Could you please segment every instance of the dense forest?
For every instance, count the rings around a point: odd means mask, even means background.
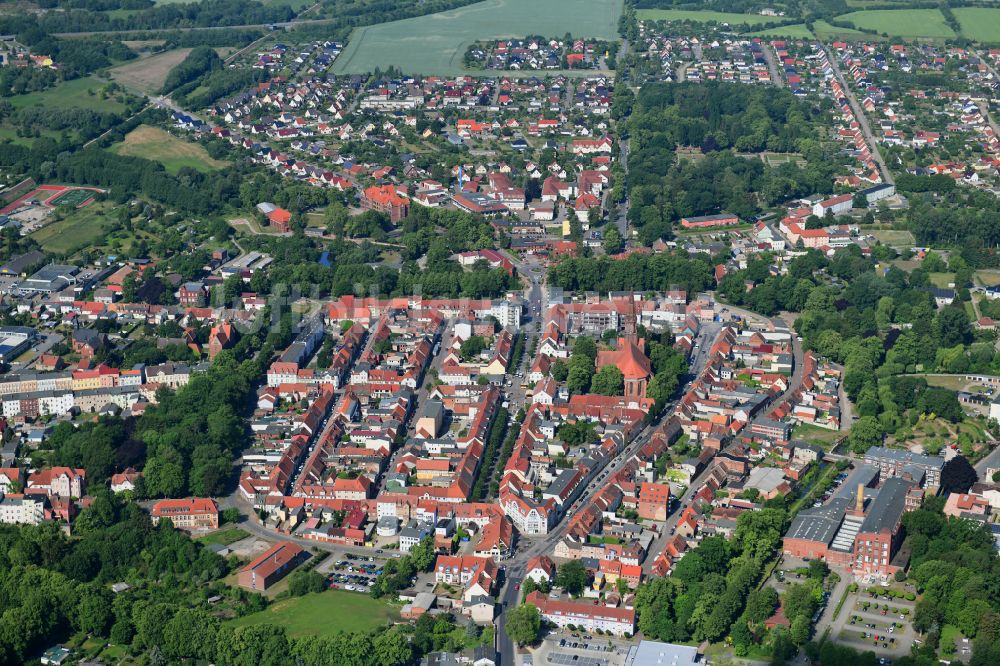
[[[985,666],[1000,663],[1000,560],[995,549],[994,540],[988,528],[977,523],[958,518],[947,518],[941,513],[945,498],[933,497],[927,499],[923,508],[903,515],[908,547],[912,549],[908,577],[923,595],[916,605],[913,621],[915,629],[926,634],[926,641],[914,647],[913,654],[896,661],[901,666],[927,666],[939,663],[936,653],[944,624],[954,625],[973,642],[970,666]]]
[[[958,188],[944,195],[925,194],[909,194],[910,208],[907,213],[908,227],[913,233],[918,245],[956,248],[970,265],[977,267],[992,267],[997,265],[997,249],[1000,245],[1000,201],[992,193],[968,188]]]
[[[380,248],[370,243],[355,243],[337,240],[327,242],[323,250],[315,240],[302,236],[279,238],[259,236],[250,242],[250,248],[268,252],[275,260],[267,275],[255,276],[251,286],[256,293],[271,293],[275,290],[298,289],[300,293],[319,293],[337,297],[348,294],[395,296],[419,293],[429,297],[496,298],[517,286],[517,282],[502,269],[489,269],[481,265],[468,272],[450,257],[451,252],[442,245],[436,244],[428,251],[425,267],[421,268],[416,261],[407,260],[398,268],[383,264]],[[324,251],[327,265],[319,263]]]
[[[0,525],[0,664],[23,664],[33,654],[79,632],[139,646],[151,638],[150,646],[163,642],[164,626],[177,614],[185,614],[187,622],[207,614],[204,610],[188,611],[189,602],[206,608],[205,599],[219,587],[203,584],[222,578],[229,570],[226,561],[166,524],[153,528],[147,515],[135,504],[124,505],[105,490],[98,490],[91,505],[75,521],[74,538],[67,537],[55,523],[20,527]],[[125,580],[144,583],[125,593],[113,596],[108,584]]]
[[[17,113],[50,115],[54,118],[67,117],[81,123],[74,128],[85,138],[97,137],[107,126],[113,129],[97,144],[78,150],[79,140],[65,135],[58,140],[44,136],[35,139],[30,146],[6,143],[0,153],[0,167],[29,175],[37,180],[93,185],[109,188],[109,198],[122,203],[140,193],[177,211],[198,216],[224,211],[238,197],[240,186],[251,167],[242,162],[227,170],[205,173],[187,168],[174,175],[168,173],[161,163],[138,157],[117,155],[102,148],[122,140],[125,134],[144,122],[155,124],[168,116],[163,110],[149,110],[122,123],[115,117],[87,112],[32,109]]]
[[[711,288],[714,282],[711,258],[701,254],[690,257],[681,253],[647,255],[637,253],[622,259],[599,257],[566,258],[549,270],[548,283],[568,290],[581,291],[594,291],[605,294],[610,291],[660,291],[676,287],[687,290],[690,295]]]
[[[625,92],[616,98],[615,115],[627,118],[624,125],[630,142],[628,185],[632,199],[628,215],[645,244],[671,236],[673,223],[681,217],[716,213],[724,210],[747,218],[762,209],[793,197],[832,191],[833,178],[842,159],[834,146],[819,140],[826,110],[819,105],[797,99],[791,92],[729,83],[645,85],[634,100]],[[764,151],[801,153],[807,164],[803,169],[790,162],[773,169],[751,155]],[[678,147],[697,148],[704,157],[677,160]]]
[[[190,82],[176,90],[171,98],[188,109],[202,109],[209,106],[218,100],[231,94],[245,90],[256,84],[266,80],[267,74],[260,70],[237,68],[233,69],[212,69],[203,76]]]

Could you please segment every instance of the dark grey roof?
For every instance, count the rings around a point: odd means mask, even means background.
[[[834,497],[822,507],[808,508],[800,511],[789,528],[786,537],[823,543],[829,545],[832,541],[844,517],[846,510],[851,504],[847,498]]]
[[[944,461],[941,457],[919,454],[906,450],[876,446],[869,449],[864,456],[866,460],[870,458],[878,460],[885,459],[903,463],[919,465],[929,468],[941,469],[944,465]]]
[[[906,496],[912,484],[903,479],[894,477],[885,480],[876,497],[870,504],[868,512],[859,532],[868,533],[878,533],[884,531],[893,531],[903,514]]]
[[[853,500],[856,493],[857,485],[860,484],[867,487],[877,478],[879,471],[877,467],[865,464],[854,469],[842,485],[837,490],[834,494],[834,497],[841,497]]]

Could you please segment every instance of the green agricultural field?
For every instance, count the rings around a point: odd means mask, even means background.
[[[963,36],[980,42],[995,43],[1000,43],[1000,8],[984,8],[965,7],[952,9],[959,22]]]
[[[386,603],[373,599],[367,595],[337,590],[330,590],[320,593],[311,593],[304,596],[282,600],[259,612],[228,622],[233,626],[245,626],[265,623],[284,627],[291,637],[305,637],[309,636],[330,637],[340,631],[353,632],[371,630],[399,617],[398,612]]]
[[[39,243],[43,249],[49,252],[70,254],[85,246],[100,246],[108,229],[114,222],[106,217],[108,204],[92,204],[84,208],[77,210],[62,220],[51,223],[32,233],[30,237]]]
[[[803,24],[792,25],[777,27],[751,33],[752,37],[773,38],[802,39],[813,39],[815,35]]]
[[[848,28],[843,28],[834,26],[823,20],[816,20],[812,26],[817,36],[821,39],[826,39],[834,37],[843,37],[847,38],[864,36],[867,39],[871,39],[872,35],[867,35],[861,31]]]
[[[747,14],[712,11],[663,9],[639,9],[637,13],[638,20],[658,20],[704,22],[714,21],[721,23],[749,25],[760,25],[780,21],[784,17],[772,17],[755,14]]]
[[[205,173],[228,165],[228,162],[214,159],[207,152],[204,147],[199,144],[176,137],[161,129],[146,125],[142,125],[126,135],[123,142],[112,147],[113,151],[120,155],[136,156],[160,162],[172,175],[184,167],[189,167]]]
[[[956,36],[953,30],[945,23],[944,17],[938,9],[901,9],[897,10],[873,10],[854,12],[842,15],[836,18],[852,23],[855,27],[875,30],[880,34],[910,38],[952,38]]]
[[[62,82],[52,88],[42,91],[5,98],[16,108],[32,106],[40,106],[60,108],[78,108],[109,112],[116,112],[124,110],[124,106],[111,97],[102,98],[100,92],[106,84],[92,77],[86,77]]]
[[[479,3],[429,15],[358,28],[350,36],[347,47],[332,67],[337,74],[364,74],[379,68],[396,67],[407,73],[431,75],[459,75],[467,72],[463,65],[463,57],[468,46],[474,41],[527,36],[531,34],[560,37],[568,32],[576,37],[610,40],[617,39],[617,26],[622,7],[621,0],[487,0]]]

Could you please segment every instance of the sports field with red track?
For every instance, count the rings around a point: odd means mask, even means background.
[[[50,208],[64,204],[73,206],[80,209],[92,202],[95,193],[103,193],[104,189],[57,185],[41,185],[4,207],[0,209],[0,215],[9,215],[25,205],[28,201],[37,200],[39,204]]]

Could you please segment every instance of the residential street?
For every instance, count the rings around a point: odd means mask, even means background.
[[[891,184],[895,182],[880,152],[864,111],[857,101],[851,87],[847,82],[840,69],[839,61],[836,56],[828,46],[824,44],[823,48],[837,79],[842,86],[848,102],[859,124],[866,142],[873,158],[878,165],[884,182]]]
[[[785,82],[782,69],[777,62],[776,56],[772,48],[767,44],[761,44],[762,52],[767,64],[771,77],[772,82],[776,87],[781,88],[785,86]]]

